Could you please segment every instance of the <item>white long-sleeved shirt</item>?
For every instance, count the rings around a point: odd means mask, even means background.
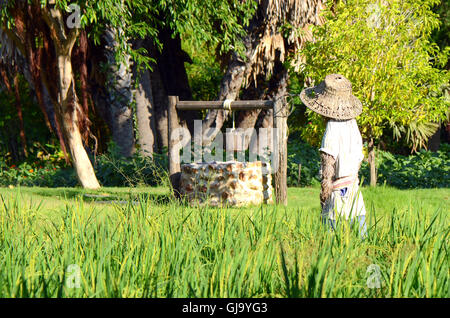
[[[333,156],[336,161],[335,170],[335,178],[341,178],[347,176],[357,175],[360,163],[364,159],[363,150],[362,138],[355,119],[343,121],[328,120],[325,133],[322,140],[322,144],[319,150]]]

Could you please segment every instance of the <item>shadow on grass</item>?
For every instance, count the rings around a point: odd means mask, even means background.
[[[58,199],[73,200],[83,200],[84,202],[108,204],[109,203],[121,203],[125,204],[131,201],[142,201],[146,202],[150,201],[154,204],[162,205],[167,204],[174,200],[173,196],[169,193],[160,193],[138,192],[137,193],[121,192],[108,191],[108,189],[103,189],[96,191],[85,190],[81,188],[67,189],[68,188],[60,189],[43,189],[35,188],[30,192],[32,194],[44,197],[49,197]]]

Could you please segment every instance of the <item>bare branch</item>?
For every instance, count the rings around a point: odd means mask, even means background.
[[[72,28],[69,33],[65,43],[64,46],[66,46],[69,50],[73,50],[72,49],[75,43],[77,38],[78,38],[79,34],[80,33],[78,28]]]

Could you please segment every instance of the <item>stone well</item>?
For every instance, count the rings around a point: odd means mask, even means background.
[[[195,163],[185,164],[181,166],[180,190],[181,195],[191,203],[205,203],[212,206],[219,206],[223,205],[236,206],[245,206],[250,204],[273,203],[272,195],[271,174],[263,174],[263,169],[270,173],[270,166],[260,161],[254,162],[246,162],[229,161],[225,162]]]

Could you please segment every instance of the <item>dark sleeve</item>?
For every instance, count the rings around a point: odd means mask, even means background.
[[[330,155],[324,152],[320,152],[321,158],[321,176],[322,174],[321,187],[320,200],[322,208],[331,195],[332,191],[332,184],[334,179],[335,173],[335,159]]]

